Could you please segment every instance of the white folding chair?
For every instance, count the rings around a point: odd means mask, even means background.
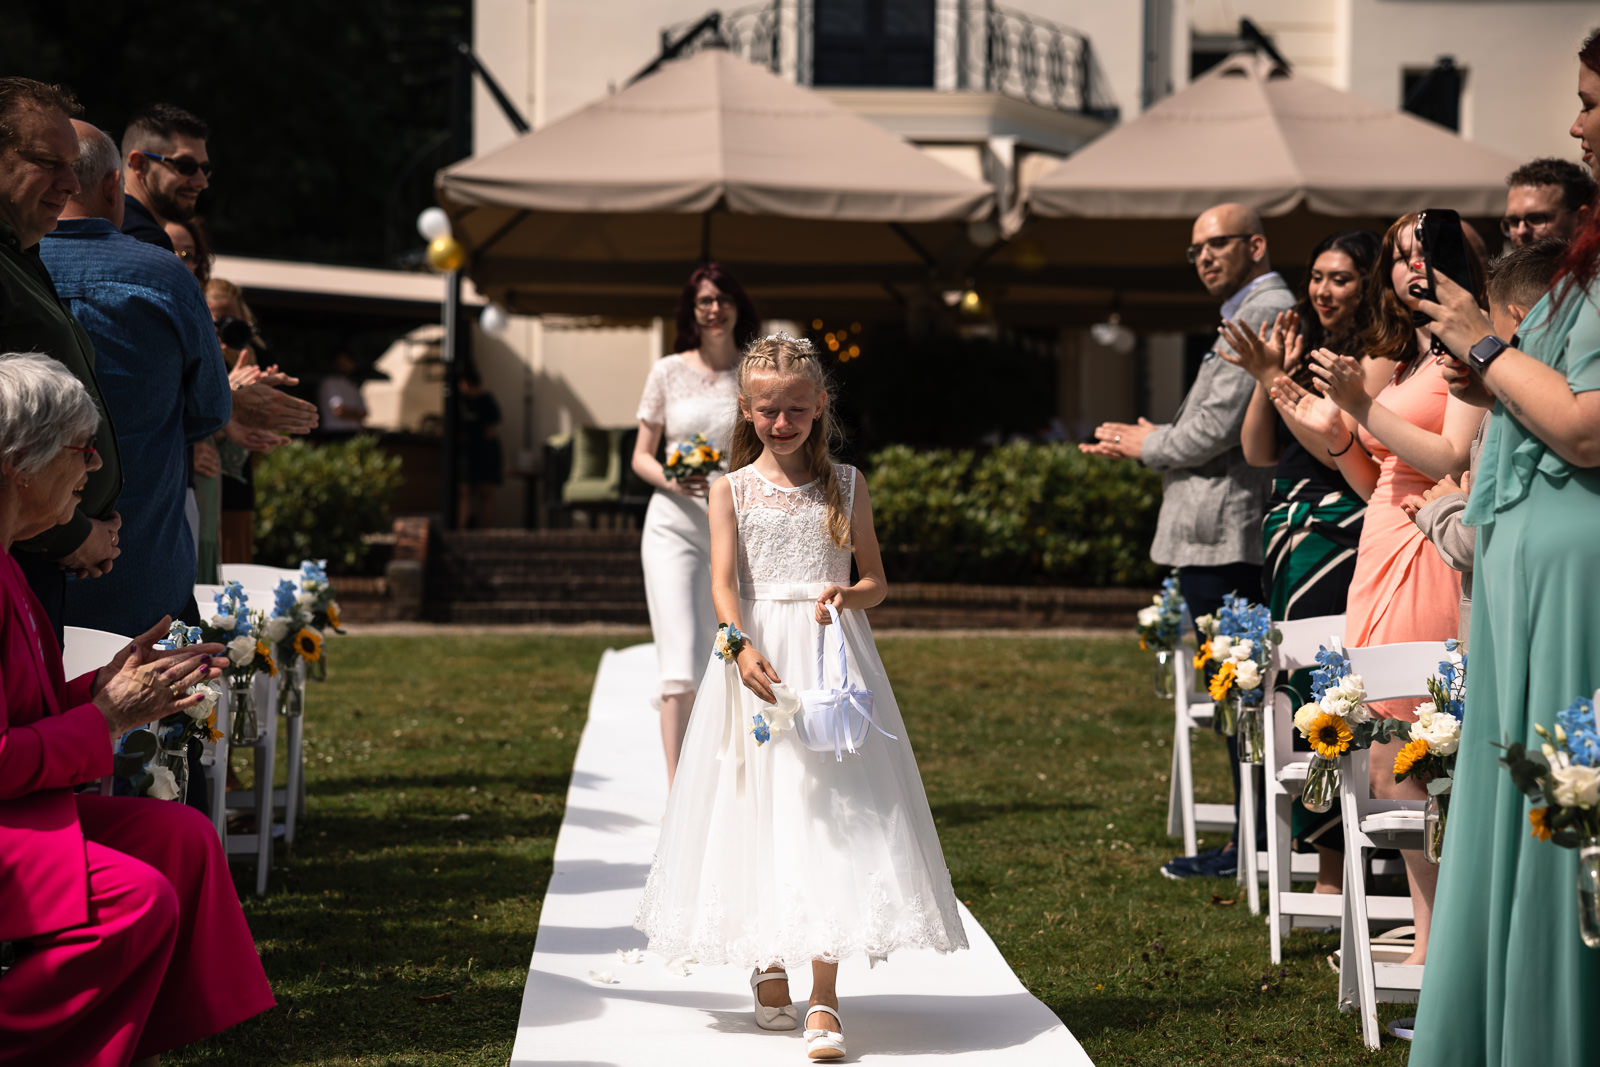
[[[1169,790],[1169,807],[1167,830],[1169,836],[1183,836],[1185,855],[1195,855],[1198,851],[1198,832],[1203,831],[1231,831],[1235,822],[1233,805],[1219,803],[1195,803],[1191,743],[1191,730],[1210,729],[1214,708],[1207,691],[1195,691],[1196,673],[1192,665],[1192,651],[1181,642],[1174,653],[1174,738]],[[1185,618],[1185,629],[1191,626]]]
[[[102,667],[130,643],[131,637],[90,628],[67,626],[63,630],[62,658],[64,678],[69,681]],[[107,775],[100,780],[100,793],[108,796],[112,790],[112,775]]]
[[[225,736],[217,744],[212,813],[228,856],[254,856],[257,867],[256,893],[264,896],[270,867],[277,792],[274,786],[277,728],[278,679],[259,672],[252,682],[257,721],[256,741],[253,746],[254,784],[250,790],[228,794],[226,784],[234,710],[225,685],[223,699],[219,701],[218,730]],[[229,810],[254,812],[256,829],[250,833],[233,832],[227,828],[227,814]],[[213,609],[215,594],[225,588],[220,585],[196,584],[194,593],[204,615]],[[272,590],[244,587],[248,608],[269,607],[273,598]]]
[[[1374,962],[1369,922],[1377,917],[1365,887],[1366,853],[1377,848],[1422,849],[1423,801],[1374,800],[1369,786],[1369,753],[1364,750],[1342,756],[1340,793],[1346,857],[1341,936],[1339,1009],[1359,1012],[1364,1045],[1375,1050],[1381,1043],[1376,1011],[1377,1002],[1414,1003],[1418,997],[1424,973],[1423,966]],[[1437,673],[1437,664],[1448,656],[1443,642],[1412,642],[1345,649],[1353,671],[1362,677],[1369,701],[1427,697],[1427,680]]]
[[[1316,855],[1295,853],[1291,847],[1293,802],[1303,788],[1311,753],[1294,750],[1292,718],[1296,709],[1291,693],[1275,688],[1286,674],[1315,666],[1315,657],[1320,647],[1338,648],[1344,628],[1343,614],[1275,622],[1283,637],[1274,652],[1273,692],[1265,710],[1264,802],[1268,805],[1268,845],[1265,862],[1272,964],[1282,964],[1282,940],[1295,926],[1320,928],[1339,925],[1343,906],[1341,895],[1292,892],[1292,882],[1314,880],[1319,867]],[[1380,919],[1409,917],[1409,900],[1402,901],[1407,911],[1391,915],[1390,898],[1374,898],[1372,903]]]
[[[299,715],[285,717],[287,780],[286,788],[274,790],[274,808],[282,813],[285,842],[293,846],[298,820],[305,810],[305,789],[303,731],[303,719],[306,700],[306,672],[304,662],[296,657],[293,680],[301,711]],[[219,567],[222,581],[239,581],[245,588],[252,604],[270,611],[279,582],[287,580],[299,586],[300,570],[257,564],[224,563]]]

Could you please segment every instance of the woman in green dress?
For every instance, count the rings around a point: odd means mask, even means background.
[[[1488,320],[1467,294],[1441,277],[1437,283],[1439,302],[1421,306],[1435,320],[1432,330],[1456,356],[1474,365],[1497,400],[1464,521],[1478,527],[1468,694],[1411,1067],[1493,1067],[1525,1064],[1570,1067],[1600,1063],[1600,951],[1585,948],[1578,931],[1575,852],[1531,837],[1527,802],[1497,762],[1496,745],[1508,738],[1538,748],[1534,724],[1550,727],[1561,709],[1600,686],[1600,276],[1600,212],[1591,211],[1571,246],[1553,289],[1524,320],[1518,347],[1498,350]],[[1585,163],[1593,168],[1600,145],[1600,32],[1580,52],[1579,93],[1583,108],[1571,132],[1583,141]]]

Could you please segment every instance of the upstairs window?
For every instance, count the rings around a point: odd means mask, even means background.
[[[933,87],[935,75],[935,0],[814,0],[813,84],[817,86],[862,87]]]

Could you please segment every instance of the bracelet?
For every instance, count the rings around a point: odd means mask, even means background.
[[[1326,450],[1328,455],[1332,457],[1338,457],[1344,455],[1351,447],[1355,443],[1357,435],[1354,431],[1351,431],[1350,439],[1343,448],[1336,452],[1331,450]]]
[[[713,649],[714,655],[728,663],[734,662],[741,651],[747,646],[747,636],[731,623],[719,625]]]

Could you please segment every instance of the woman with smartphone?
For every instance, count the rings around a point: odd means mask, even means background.
[[[1309,354],[1316,393],[1286,377],[1278,379],[1273,394],[1280,411],[1317,431],[1347,482],[1368,502],[1347,602],[1345,644],[1350,647],[1458,637],[1460,580],[1400,506],[1409,494],[1420,494],[1446,475],[1458,478],[1467,466],[1470,446],[1484,412],[1450,395],[1430,334],[1415,324],[1414,314],[1435,273],[1429,269],[1428,238],[1434,239],[1436,255],[1448,244],[1450,261],[1465,265],[1475,298],[1483,299],[1483,264],[1465,241],[1457,221],[1454,228],[1424,225],[1426,212],[1404,216],[1389,228],[1381,243],[1377,269],[1370,275],[1372,322],[1361,339],[1367,363],[1322,348]],[[1426,956],[1437,869],[1416,850],[1401,853],[1408,871],[1416,931],[1414,947],[1404,963],[1421,964]],[[1369,765],[1372,795],[1385,799],[1425,800],[1425,787],[1412,778],[1396,784],[1391,765],[1403,742],[1372,746]],[[1415,721],[1415,701],[1386,701],[1370,705],[1375,715]],[[1378,390],[1368,376],[1382,374],[1385,365],[1394,369]]]
[[[1580,939],[1576,887],[1580,852],[1530,835],[1530,803],[1495,760],[1508,739],[1539,751],[1538,725],[1553,733],[1558,713],[1600,688],[1600,537],[1600,244],[1600,212],[1592,210],[1571,243],[1552,289],[1527,315],[1514,338],[1498,337],[1468,293],[1441,279],[1435,300],[1420,303],[1434,334],[1480,379],[1498,402],[1481,450],[1464,521],[1476,527],[1470,678],[1440,878],[1435,948],[1422,989],[1411,1067],[1594,1064],[1600,1053],[1600,953]],[[1582,142],[1585,163],[1600,174],[1600,31],[1582,45],[1578,75],[1579,115],[1570,132]]]

